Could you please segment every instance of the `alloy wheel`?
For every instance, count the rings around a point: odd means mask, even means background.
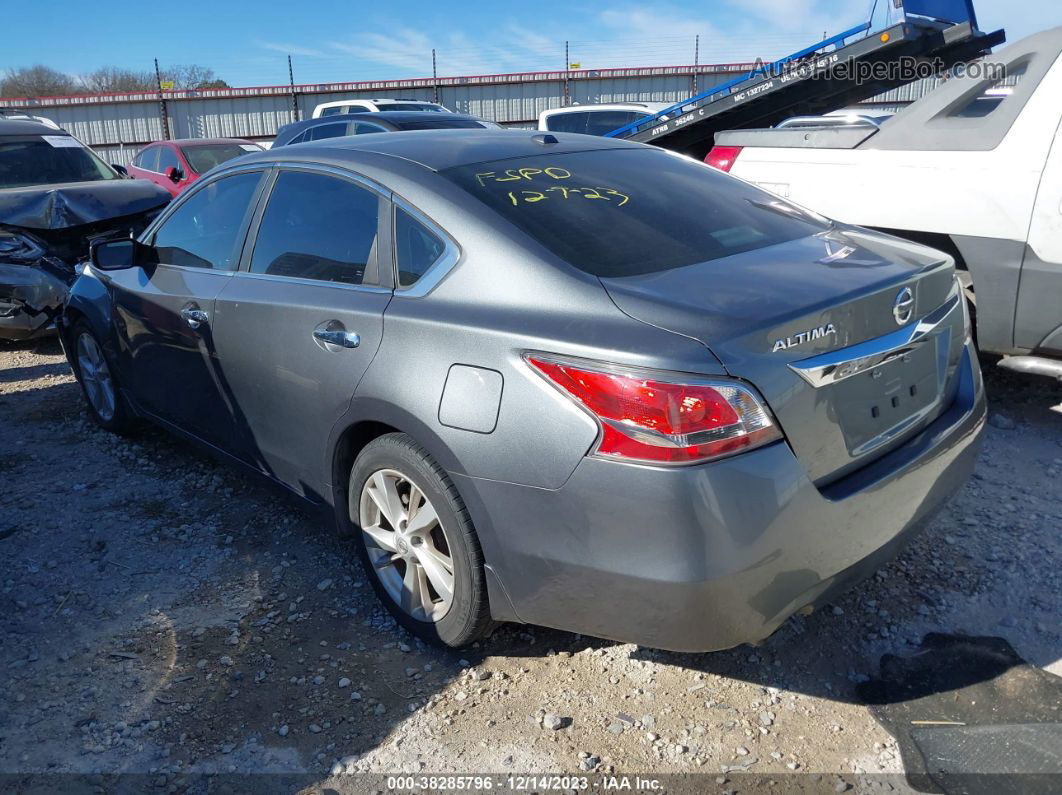
[[[86,395],[93,409],[104,423],[114,419],[117,405],[114,383],[106,361],[98,344],[93,336],[86,332],[79,336],[77,344],[77,353],[78,367]]]
[[[444,618],[452,605],[455,585],[451,547],[444,528],[435,509],[422,489],[406,475],[394,469],[382,469],[373,473],[363,485],[359,505],[359,522],[372,568],[388,595],[410,617],[422,622],[437,622]]]

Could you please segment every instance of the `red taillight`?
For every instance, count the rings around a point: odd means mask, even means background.
[[[603,364],[577,362],[530,354],[527,361],[556,386],[592,413],[603,429],[595,454],[632,461],[671,464],[696,463],[760,446],[782,438],[769,412],[751,390],[739,383],[720,380],[685,379]]]
[[[705,158],[705,163],[724,172],[729,173],[741,151],[743,147],[715,146],[708,154]]]

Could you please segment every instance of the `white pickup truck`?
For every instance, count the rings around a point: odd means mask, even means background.
[[[986,64],[1001,64],[1005,77],[989,69],[948,80],[925,97],[883,123],[841,127],[747,130],[719,133],[707,162],[839,221],[875,228],[936,247],[954,256],[975,307],[978,343],[982,350],[1003,355],[1002,367],[1062,378],[1062,59],[1062,26],[1030,37],[986,58]]]

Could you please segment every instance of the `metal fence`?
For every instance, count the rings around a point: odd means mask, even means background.
[[[234,137],[260,141],[271,141],[279,127],[298,118],[309,118],[317,104],[339,99],[400,97],[436,101],[455,111],[479,116],[509,126],[533,126],[540,111],[567,104],[583,104],[626,101],[676,102],[752,68],[754,64],[744,63],[544,72],[307,85],[152,92],[92,96],[52,97],[28,100],[0,100],[0,107],[13,107],[51,119],[95,149],[110,162],[127,164],[143,145],[164,138]],[[900,88],[870,102],[870,106],[889,108],[919,98],[937,82],[925,81]]]

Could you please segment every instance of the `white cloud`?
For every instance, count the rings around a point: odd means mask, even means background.
[[[259,40],[254,43],[259,47],[267,50],[279,52],[293,56],[310,57],[323,57],[324,53],[320,50],[287,43],[264,41]]]

